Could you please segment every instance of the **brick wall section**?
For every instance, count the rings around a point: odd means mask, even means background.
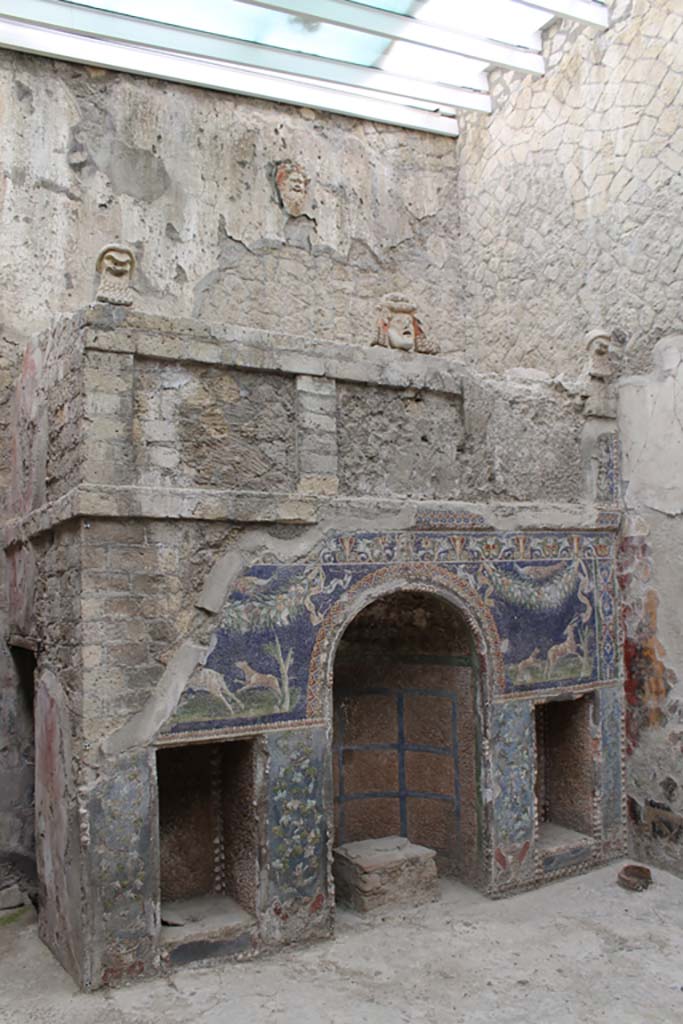
[[[79,733],[76,720],[82,711],[81,694],[81,645],[83,636],[81,618],[81,571],[80,530],[77,523],[70,523],[42,535],[36,543],[36,555],[40,569],[36,577],[34,622],[41,653],[38,660],[39,672],[48,668],[53,672],[74,716],[74,737]]]
[[[134,360],[132,354],[105,351],[87,350],[84,361],[83,386],[86,395],[83,450],[82,481],[95,484],[121,485],[133,483],[132,408],[134,380]]]
[[[151,360],[137,360],[135,366],[135,413],[133,430],[137,483],[148,486],[163,486],[293,490],[297,481],[294,455],[294,381],[279,375],[175,363],[164,364]]]
[[[74,323],[64,317],[50,337],[47,348],[45,363],[49,376],[44,382],[46,396],[48,432],[47,453],[45,472],[45,500],[53,500],[63,495],[80,482],[81,474],[82,447],[80,443],[83,415],[94,417],[101,415],[104,410],[96,404],[84,399],[82,370],[83,356],[80,333]]]
[[[140,710],[164,670],[167,656],[200,616],[193,603],[209,568],[233,532],[226,524],[185,523],[133,520],[86,520],[81,527],[83,568],[81,605],[83,653],[84,727],[92,741],[124,724],[130,716]]]
[[[302,375],[296,378],[297,408],[297,446],[299,481],[299,491],[312,492],[334,494],[338,488],[337,396],[336,381]]]

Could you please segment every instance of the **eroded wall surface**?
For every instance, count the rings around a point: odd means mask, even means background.
[[[550,69],[541,81],[503,73],[494,84],[498,110],[489,118],[463,116],[457,141],[1,51],[0,205],[5,243],[0,318],[0,428],[7,428],[9,382],[18,372],[26,342],[54,316],[83,306],[95,294],[94,256],[111,237],[130,242],[140,260],[134,283],[136,302],[148,312],[235,324],[364,346],[372,339],[376,299],[387,290],[406,290],[417,299],[427,335],[468,364],[498,372],[518,365],[575,379],[582,368],[585,329],[598,325],[625,342],[625,371],[646,375],[655,341],[680,327],[683,292],[680,275],[683,139],[680,96],[683,17],[678,0],[615,0],[610,31],[552,29],[545,40]],[[571,500],[582,489],[578,423],[568,394],[556,405],[551,379],[516,379],[477,403],[477,385],[461,398],[418,403],[403,388],[388,419],[389,448],[373,435],[375,460],[358,456],[351,444],[374,401],[361,408],[347,384],[347,425],[335,450],[322,443],[298,446],[299,471],[314,489],[338,474],[360,493],[369,484],[388,497],[411,491],[415,470],[392,461],[395,446],[406,444],[415,467],[426,454],[433,494],[488,500]],[[295,471],[286,459],[293,405],[328,419],[345,397],[301,384],[296,395],[273,394],[280,415],[253,425],[226,372],[211,370],[187,392],[176,369],[158,395],[141,385],[137,398],[107,390],[109,377],[132,372],[131,357],[91,352],[92,409],[101,426],[85,457],[89,481],[160,486],[178,473],[188,485],[219,484],[236,465],[246,478],[289,487]],[[632,790],[638,806],[657,801],[671,828],[649,821],[650,853],[679,870],[681,836],[672,708],[682,657],[677,621],[680,514],[643,504],[625,542],[644,590],[631,634],[653,671],[635,670],[633,687],[661,692],[647,729],[636,732]],[[118,590],[102,593],[104,575],[87,580],[88,659],[121,658],[102,671],[158,673],[168,623],[155,613],[153,648],[134,638],[135,617],[103,646],[96,615],[123,615],[142,606],[141,592],[182,618],[188,608],[157,567],[166,556],[185,577],[224,540],[225,526],[183,526],[180,553],[162,521],[138,531],[140,549],[152,544],[155,553],[122,554],[103,522],[83,571],[133,575]],[[79,412],[68,358],[44,406],[37,408],[35,352],[29,350],[21,376],[31,450],[13,516],[67,493],[81,471],[71,427]],[[312,180],[302,213],[289,216],[275,189],[274,169],[283,158],[299,160]],[[34,552],[25,549],[10,564],[15,624],[27,635]],[[4,790],[0,846],[30,845],[30,812]],[[16,676],[3,647],[0,732],[17,733]],[[58,543],[53,568],[41,584],[60,618],[57,580],[74,576]],[[26,756],[10,745],[0,749],[0,768],[19,781],[31,770]],[[166,425],[193,420],[200,407],[207,419],[206,435],[194,446]],[[223,450],[211,428],[225,415],[232,421],[231,443]],[[254,429],[264,442],[246,468],[239,455]],[[10,444],[0,448],[0,484],[8,483]],[[54,637],[58,653],[68,647],[68,635]],[[127,423],[125,439],[116,434],[120,417]],[[475,459],[469,439],[481,437]]]
[[[683,474],[675,371],[654,381],[653,350],[662,337],[679,332],[683,321],[683,279],[680,272],[683,213],[683,10],[678,0],[611,0],[612,25],[607,32],[561,27],[551,29],[544,40],[549,72],[539,81],[500,72],[492,85],[497,108],[490,118],[461,117],[457,175],[464,282],[463,317],[471,355],[481,366],[522,365],[574,378],[582,367],[585,331],[598,326],[623,343],[623,374],[641,376],[639,387],[629,384],[622,392],[620,420],[625,446],[625,498],[630,515],[624,530],[621,579],[624,586],[629,747],[628,787],[631,798],[632,835],[637,854],[680,873],[683,869],[680,685],[683,669],[680,621],[682,519],[679,484]]]
[[[629,771],[629,814],[635,848],[644,859],[653,860],[679,873],[683,866],[683,797],[680,765],[683,748],[683,716],[681,712],[683,645],[680,615],[683,527],[683,334],[667,336],[655,345],[650,373],[623,379],[619,391],[620,426],[623,444],[625,499],[628,510],[621,553],[621,579],[624,595],[624,606],[627,715],[627,738],[631,752]]]
[[[19,371],[27,342],[56,316],[88,304],[96,292],[95,258],[102,244],[115,239],[131,244],[139,260],[134,287],[136,301],[147,311],[271,329],[365,345],[375,336],[375,307],[383,292],[408,289],[427,312],[424,327],[447,347],[457,315],[456,254],[451,244],[456,201],[452,186],[456,152],[450,140],[208,91],[42,59],[3,50],[0,54],[0,215],[5,246],[0,299],[0,431],[8,428],[10,384]],[[179,370],[150,394],[141,373],[133,429],[146,446],[135,465],[142,481],[218,485],[235,473],[247,484],[289,487],[293,394],[278,394],[277,383],[260,377],[246,383],[241,398],[227,376],[208,372],[187,391]],[[33,827],[30,797],[30,716],[18,700],[15,664],[1,645],[0,735],[22,739],[0,743],[0,769],[9,781],[0,794],[0,849],[31,848]],[[67,493],[78,471],[78,448],[72,433],[79,411],[71,393],[70,350],[63,346],[64,369],[42,408],[28,417],[45,450],[32,449],[33,466],[17,499],[22,507]],[[132,451],[123,454],[114,423],[131,396],[94,393],[89,415],[102,418],[102,435],[90,456],[90,479],[130,476]],[[287,158],[301,163],[310,179],[308,199],[298,217],[287,214],[275,184],[276,166]],[[272,403],[257,424],[245,414],[252,389],[272,389]],[[36,352],[28,352],[22,375],[24,404],[35,404]],[[186,433],[194,434],[201,411],[203,439],[186,460],[185,444],[172,424],[180,416]],[[11,445],[0,443],[0,489],[4,492],[10,477]],[[106,377],[117,357],[92,355],[91,375]],[[44,465],[48,430],[64,436],[49,466]],[[219,442],[215,427],[226,416],[232,423],[230,443]],[[263,442],[244,456],[250,431]]]
[[[361,343],[371,340],[374,309],[382,293],[409,289],[429,314],[427,330],[446,339],[451,336],[458,295],[445,285],[456,278],[452,245],[456,200],[452,186],[455,155],[452,140],[261,101],[2,51],[0,55],[0,91],[5,124],[1,145],[3,230],[12,256],[5,268],[3,325],[8,346],[20,345],[56,313],[69,312],[92,300],[94,284],[94,258],[102,244],[116,238],[131,244],[142,261],[135,287],[147,310]],[[274,182],[277,164],[288,159],[300,163],[310,178],[307,200],[299,216],[288,215]],[[39,278],[40,286],[26,303],[26,280]]]
[[[544,42],[549,69],[542,79],[498,73],[493,88],[497,108],[490,118],[463,117],[458,147],[459,242],[463,256],[463,318],[473,357],[482,366],[522,365],[575,374],[580,366],[583,333],[594,326],[624,333],[631,372],[647,368],[650,349],[660,337],[680,323],[683,285],[679,271],[683,201],[683,118],[681,100],[683,61],[683,14],[678,0],[613,0],[609,3],[612,24],[607,32],[562,26],[550,30]]]

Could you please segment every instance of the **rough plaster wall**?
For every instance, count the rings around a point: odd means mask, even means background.
[[[14,658],[3,650],[0,656],[0,707],[6,709],[6,719],[0,719],[0,774],[2,781],[0,788],[0,877],[2,873],[2,852],[11,850],[32,853],[34,846],[33,794],[34,790],[34,753],[33,708],[26,689],[22,689],[18,667]]]
[[[85,956],[81,914],[82,891],[79,878],[80,840],[75,802],[75,769],[71,740],[69,699],[57,678],[50,671],[40,673],[37,689],[36,712],[36,817],[44,826],[37,831],[36,849],[40,886],[39,900],[41,911],[39,926],[41,937],[52,949],[68,971],[77,974]]]
[[[527,501],[581,500],[583,495],[580,444],[582,420],[572,399],[540,374],[541,380],[532,373],[526,376],[517,373],[508,375],[505,382],[494,378],[471,380],[465,385],[464,404],[466,436],[464,451],[466,466],[462,496],[469,499],[507,499]]]
[[[658,343],[654,352],[654,368],[646,375],[624,379],[620,387],[619,413],[624,455],[625,498],[629,511],[621,555],[621,579],[624,597],[626,645],[627,733],[631,754],[627,784],[633,841],[638,854],[683,874],[683,774],[680,767],[683,750],[683,637],[680,612],[683,571],[683,419],[683,336],[677,334]]]
[[[165,366],[154,361],[143,361],[135,367],[135,412],[133,435],[138,470],[137,482],[143,485],[184,487],[201,486],[221,488],[231,487],[255,490],[294,490],[296,485],[295,413],[295,380],[273,374],[238,372],[230,373],[218,368]]]
[[[418,495],[428,497],[453,497],[460,492],[461,462],[459,453],[464,439],[462,404],[458,398],[408,389],[400,390],[345,384],[338,387],[338,432],[341,493]]]
[[[342,384],[337,387],[340,492],[347,494],[389,494],[467,500],[502,499],[524,501],[582,501],[584,488],[581,460],[581,431],[583,420],[573,400],[544,375],[514,373],[505,378],[465,376],[463,398],[415,391]]]
[[[550,32],[545,44],[551,70],[540,80],[501,73],[493,83],[498,108],[490,118],[464,116],[458,148],[459,243],[466,258],[464,324],[472,358],[490,369],[520,365],[576,374],[584,359],[583,336],[593,326],[623,331],[628,342],[627,357],[631,367],[641,369],[655,340],[682,321],[683,283],[679,267],[683,237],[683,11],[679,0],[612,0],[612,26],[605,34],[586,28]]]
[[[209,91],[4,52],[0,53],[0,96],[6,128],[0,139],[0,162],[3,168],[2,219],[6,248],[3,322],[9,345],[19,345],[57,312],[70,311],[93,299],[95,254],[102,243],[116,237],[134,244],[141,261],[135,280],[141,309],[172,315],[190,315],[366,344],[373,337],[375,301],[387,290],[411,290],[424,310],[427,331],[445,341],[451,337],[458,291],[445,285],[456,278],[452,238],[456,201],[452,186],[455,151],[453,140]],[[300,161],[311,176],[310,201],[302,217],[291,219],[279,204],[272,180],[275,163],[288,157]],[[35,278],[39,267],[40,285],[26,303],[27,281]]]

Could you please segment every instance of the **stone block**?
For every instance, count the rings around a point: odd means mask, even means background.
[[[298,489],[299,493],[305,494],[326,495],[336,495],[338,492],[338,480],[335,474],[302,474],[299,481]]]
[[[419,905],[439,899],[439,887],[434,850],[412,843],[405,837],[392,836],[349,843],[334,850],[334,875],[337,897],[341,902],[349,904],[355,911],[364,912],[383,906],[401,904]]]
[[[23,906],[27,902],[22,892],[17,884],[12,884],[0,890],[0,911],[15,909]]]
[[[302,375],[297,378],[297,390],[300,392],[305,392],[316,395],[327,396],[334,396],[335,392],[335,381],[327,379]]]

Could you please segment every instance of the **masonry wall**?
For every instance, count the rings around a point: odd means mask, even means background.
[[[551,28],[544,43],[549,70],[542,79],[497,72],[492,81],[496,109],[490,119],[464,115],[457,147],[458,241],[463,258],[463,324],[471,357],[484,367],[524,366],[576,375],[582,366],[584,333],[593,326],[619,332],[627,342],[627,368],[632,372],[647,368],[652,345],[681,321],[683,285],[679,271],[683,201],[683,120],[681,105],[683,61],[683,14],[679,0],[610,0],[612,25],[606,33],[581,26]]]
[[[171,316],[187,315],[363,345],[373,336],[375,298],[390,289],[407,290],[417,298],[428,334],[464,361],[499,373],[519,366],[572,380],[583,366],[583,334],[596,325],[625,341],[625,370],[647,374],[654,343],[681,326],[683,287],[680,274],[683,142],[680,94],[683,18],[679,0],[613,0],[613,27],[605,34],[586,29],[550,30],[546,42],[549,72],[541,81],[505,73],[493,80],[497,109],[491,117],[462,116],[459,142],[313,112],[0,51],[1,167],[0,208],[5,246],[0,314],[0,429],[7,428],[9,382],[16,375],[25,343],[55,315],[84,305],[94,294],[94,256],[103,242],[116,237],[131,242],[141,260],[135,283],[139,307]],[[683,799],[677,762],[683,650],[677,618],[680,573],[672,556],[683,540],[680,510],[665,513],[639,498],[626,543],[645,555],[647,582],[627,625],[627,637],[656,667],[634,670],[633,697],[637,711],[648,679],[647,712],[633,744],[643,755],[631,782],[636,829],[646,829],[650,854],[683,870]],[[525,459],[504,455],[505,415],[499,425],[482,417],[491,444],[489,460],[466,482],[475,495],[527,500]],[[278,204],[272,181],[274,163],[287,156],[301,161],[312,175],[311,204],[302,218],[289,219]],[[0,731],[8,733],[17,714],[12,663],[3,647]],[[3,811],[1,845],[22,844],[30,829],[14,803]],[[561,471],[538,496],[566,501],[576,488]],[[67,458],[45,482],[55,497],[77,467]],[[639,811],[659,803],[672,828],[637,818]],[[0,753],[0,770],[26,772],[10,748]],[[0,450],[0,486],[8,482],[9,445]],[[518,402],[519,428],[538,433]],[[144,470],[164,475],[163,454]],[[569,478],[578,482],[581,468],[572,454]],[[452,410],[437,410],[437,422],[449,422]],[[59,394],[69,402],[67,377]]]
[[[683,279],[679,270],[683,231],[683,9],[677,0],[611,2],[612,26],[606,33],[580,28],[551,30],[545,42],[549,73],[539,81],[502,73],[493,78],[497,109],[490,119],[464,117],[458,147],[459,245],[467,256],[463,320],[470,356],[481,366],[523,365],[570,379],[577,376],[585,357],[584,332],[599,326],[625,344],[623,372],[654,375],[651,356],[656,342],[683,327]],[[644,378],[638,400],[621,402],[621,427],[626,446],[625,484],[628,512],[623,549],[629,748],[628,786],[635,853],[683,873],[683,776],[680,769],[683,644],[679,617],[683,531],[680,496],[669,502],[681,464],[679,432],[674,412],[663,418]],[[629,475],[649,479],[650,490],[629,488]],[[658,394],[680,386],[675,366]],[[661,443],[669,454],[656,458]]]
[[[137,304],[147,311],[267,328],[366,345],[374,335],[376,301],[387,290],[409,289],[428,311],[425,327],[446,341],[456,314],[457,296],[445,286],[456,275],[450,239],[455,198],[451,187],[455,161],[453,141],[333,116],[3,51],[0,55],[0,217],[5,248],[0,299],[0,431],[7,436],[10,391],[29,339],[46,328],[54,316],[73,311],[94,299],[94,260],[101,245],[114,238],[133,244],[141,265],[135,282]],[[163,436],[145,436],[147,454],[132,467],[114,427],[119,416],[129,423],[130,396],[94,387],[89,413],[111,429],[86,455],[68,441],[79,412],[70,399],[70,353],[64,348],[64,373],[49,398],[51,430],[66,443],[51,446],[58,456],[45,471],[45,452],[32,447],[24,475],[24,506],[66,493],[84,464],[91,480],[130,476],[133,468],[148,482],[164,482],[170,475],[208,485],[240,465],[241,435],[247,427],[233,393],[216,395],[215,417],[228,408],[234,422],[234,443],[219,462],[210,426],[192,464],[183,463],[182,447],[174,453]],[[27,780],[32,774],[28,744],[0,744],[0,771],[8,781],[0,796],[0,850],[32,847],[33,816]],[[273,177],[276,162],[288,158],[301,161],[312,178],[311,202],[302,217],[290,219],[278,203]],[[289,470],[278,451],[291,440],[286,432],[288,396],[282,396],[282,430],[258,427],[271,453],[242,470],[245,480],[287,485]],[[3,643],[0,647],[0,735],[23,736],[31,726],[18,699],[15,667]],[[141,385],[134,427],[143,437],[159,411],[160,395],[148,396]],[[126,360],[93,353],[88,373],[102,382]],[[208,380],[197,382],[192,394],[176,393],[189,427]],[[0,493],[9,484],[10,445],[0,444]],[[126,601],[113,580],[104,602]],[[172,389],[163,389],[165,417],[172,418]],[[48,410],[40,409],[39,435]]]

